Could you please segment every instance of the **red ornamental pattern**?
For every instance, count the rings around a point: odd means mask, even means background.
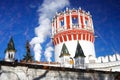
[[[67,31],[59,33],[56,35],[55,35],[53,40],[54,44],[55,45],[56,45],[63,42],[74,40],[82,40],[89,41],[93,43],[94,41],[94,37],[93,33],[91,33],[87,31],[79,30],[74,30],[76,31],[72,30],[69,30],[71,31]]]

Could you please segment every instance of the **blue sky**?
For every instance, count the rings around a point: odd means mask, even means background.
[[[15,46],[17,50],[16,54],[16,58],[20,60],[21,58],[22,60],[24,53],[25,55],[25,44],[26,40],[27,40],[31,41],[33,37],[36,37],[34,28],[35,29],[38,25],[39,27],[39,15],[38,11],[39,5],[40,7],[43,2],[43,0],[1,0],[0,3],[0,59],[3,59],[5,54],[4,55],[4,51],[6,48],[10,38],[12,35],[15,43]],[[119,32],[120,26],[120,1],[118,0],[69,0],[70,4],[69,8],[76,8],[78,9],[80,7],[86,11],[90,11],[91,14],[93,19],[93,23],[95,31],[95,35],[98,36],[95,40],[95,44],[96,56],[104,56],[109,54],[110,55],[116,52],[120,53],[120,30]],[[45,39],[47,40],[42,44],[43,49],[42,52],[44,54],[46,47],[47,46],[43,46],[49,41],[49,39]],[[44,55],[42,55],[42,59],[44,62]],[[32,49],[31,48],[33,56],[34,54],[34,53]],[[53,60],[54,62],[54,59]]]

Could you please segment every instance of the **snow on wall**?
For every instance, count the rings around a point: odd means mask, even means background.
[[[97,80],[95,79],[100,80],[114,80],[114,79],[118,73],[110,73],[106,72],[108,73],[100,72],[93,72],[95,73],[88,71],[90,72],[73,71],[69,71],[63,70],[65,71],[56,70],[52,71],[54,70],[37,69],[33,68],[23,67],[19,66],[15,67],[7,66],[1,66],[0,75],[0,80],[69,80],[67,79],[72,80]]]

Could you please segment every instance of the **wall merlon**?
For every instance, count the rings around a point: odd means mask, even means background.
[[[96,63],[100,63],[109,62],[120,60],[120,54],[112,54],[114,55],[101,56],[97,58],[96,59]],[[110,60],[109,61],[109,59],[110,59]]]

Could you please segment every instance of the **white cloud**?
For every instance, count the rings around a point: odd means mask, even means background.
[[[46,49],[45,54],[46,60],[49,62],[51,62],[52,52],[54,50],[52,46],[48,46]]]
[[[41,55],[40,55],[42,48],[40,44],[38,43],[37,45],[37,42],[34,46],[35,59],[36,61],[40,61],[40,59]]]
[[[32,47],[34,47],[35,59],[35,60],[39,61],[37,60],[39,59],[40,62],[40,58],[37,57],[40,57],[41,55],[42,46],[40,44],[44,42],[49,35],[50,37],[51,25],[51,19],[55,14],[57,11],[58,10],[63,8],[67,5],[69,5],[69,0],[44,0],[43,4],[39,7],[38,11],[39,15],[39,23],[38,21],[39,25],[39,26],[35,28],[35,33],[37,37],[35,37],[31,40],[30,44],[35,46]],[[47,58],[48,56],[51,57],[50,53],[52,50],[51,46],[47,47],[47,48],[45,52],[47,54]],[[39,47],[38,45],[39,43]],[[39,52],[39,56],[38,54]]]

